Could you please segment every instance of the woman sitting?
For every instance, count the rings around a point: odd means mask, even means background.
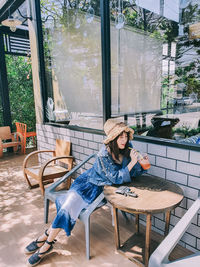
[[[77,178],[75,180],[66,194],[61,196],[56,199],[57,214],[52,223],[49,229],[48,229],[34,241],[29,244],[25,249],[25,253],[28,254],[34,253],[28,260],[28,265],[33,266],[37,265],[45,255],[52,251],[56,236],[62,229],[66,232],[66,236],[70,236],[71,232],[82,209],[87,208],[87,206],[95,200],[103,190],[104,185],[121,184],[131,182],[133,177],[140,176],[144,171],[137,160],[137,153],[134,149],[130,150],[131,143],[128,141],[133,139],[133,135],[134,131],[122,122],[119,123],[114,120],[110,119],[104,124],[104,130],[107,136],[102,147],[98,153],[92,168],[86,171]]]

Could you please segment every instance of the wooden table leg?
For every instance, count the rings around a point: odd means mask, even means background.
[[[139,233],[139,214],[134,215],[136,216],[135,221],[136,233]]]
[[[165,230],[164,235],[165,237],[168,233],[169,231],[169,225],[170,221],[171,211],[167,211],[166,214],[166,216],[165,221],[166,219],[165,226]]]
[[[148,265],[149,258],[150,252],[150,247],[151,231],[151,214],[147,214],[146,219],[146,230],[145,245],[145,260],[144,258],[145,263],[145,267],[149,266]]]
[[[118,209],[114,207],[113,208],[113,213],[114,221],[115,235],[115,239],[116,249],[119,249],[120,247],[120,240],[119,229],[118,214]]]

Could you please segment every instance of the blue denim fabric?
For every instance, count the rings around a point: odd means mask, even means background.
[[[131,182],[131,177],[141,176],[144,171],[141,166],[138,162],[136,164],[132,169],[130,173],[127,167],[127,166],[131,160],[130,156],[129,158],[124,157],[123,160],[122,164],[118,164],[113,160],[111,156],[108,152],[105,145],[104,144],[97,155],[95,162],[93,166],[88,172],[88,182],[92,183],[99,186],[109,185],[116,184],[122,184],[127,182]],[[132,147],[131,142],[130,145]]]
[[[65,230],[67,236],[70,236],[72,230],[76,222],[76,221],[71,218],[68,210],[66,209],[61,209],[62,204],[64,203],[65,198],[64,194],[63,196],[58,196],[60,197],[56,198],[56,204],[57,214],[52,223],[52,228],[61,228]]]
[[[83,201],[82,204],[86,206],[94,201],[94,200],[102,191],[104,185],[121,184],[127,182],[131,182],[132,177],[140,176],[144,171],[138,162],[129,173],[127,166],[131,159],[124,157],[122,164],[118,164],[114,162],[114,161],[108,152],[105,145],[103,145],[97,156],[92,168],[86,171],[78,177],[74,181],[71,186],[68,193],[71,191],[77,192],[81,197]],[[68,236],[70,235],[73,228],[76,222],[70,215],[70,211],[73,207],[73,203],[70,202],[70,204],[67,208],[63,209],[61,207],[66,202],[67,194],[57,198],[56,201],[57,215],[54,220],[52,224],[52,228],[63,228]],[[130,144],[131,148],[133,146]]]
[[[60,212],[58,217],[58,215],[57,215],[54,220],[52,224],[52,228],[60,228],[65,230],[67,236],[70,236],[71,234],[72,229],[73,229],[76,222],[75,220],[71,219],[71,218],[68,212],[64,210],[62,210],[62,215]]]
[[[86,171],[78,177],[75,180],[72,184],[70,188],[70,190],[73,190],[77,192],[82,198],[85,202],[89,203],[89,204],[93,202],[98,195],[103,191],[103,187],[101,186],[96,185],[92,183],[88,182],[88,177],[89,179],[88,173],[90,173],[90,170],[88,170]]]

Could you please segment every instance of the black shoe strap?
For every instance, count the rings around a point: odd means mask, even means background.
[[[55,238],[54,240],[50,242],[47,240],[45,242],[50,245],[54,244],[57,240]]]
[[[39,242],[37,238],[35,241],[38,245],[40,243],[44,243],[45,241],[46,240],[40,241]]]
[[[49,234],[47,233],[48,229],[45,230],[45,234],[48,238]]]

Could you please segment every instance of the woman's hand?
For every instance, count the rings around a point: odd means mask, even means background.
[[[131,149],[130,155],[131,159],[131,161],[127,166],[129,170],[130,172],[131,170],[136,163],[137,163],[138,153],[135,149]]]
[[[135,163],[134,166],[137,162],[138,156],[138,152],[134,149],[132,149],[130,153],[131,161]]]

